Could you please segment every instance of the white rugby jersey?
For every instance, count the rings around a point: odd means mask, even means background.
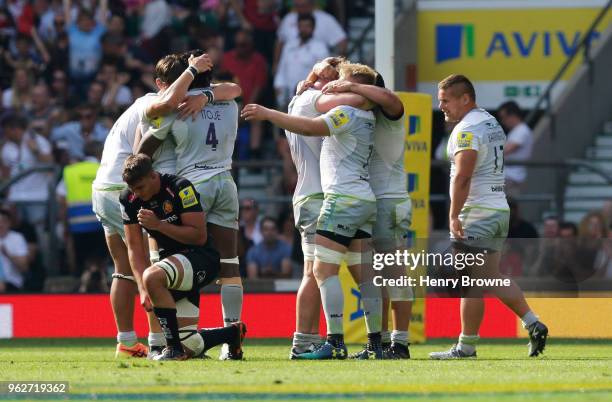
[[[404,128],[405,114],[395,121],[388,118],[379,110],[376,113],[376,127],[374,133],[374,148],[369,166],[370,184],[376,198],[408,198],[406,174],[404,170],[405,131]]]
[[[447,152],[451,160],[451,169],[450,176],[452,181],[455,175],[456,168],[454,158],[456,153],[465,150],[475,150],[478,154],[475,168],[472,176],[469,193],[465,206],[478,207],[476,206],[505,210],[509,209],[504,188],[504,160],[503,151],[506,140],[506,136],[501,126],[493,116],[483,109],[473,109],[456,125],[450,136],[447,148]]]
[[[361,110],[350,106],[343,105],[334,108],[322,116],[329,129],[330,136],[324,138],[321,151],[320,165],[322,190],[325,194],[330,193],[375,201],[375,197],[369,183],[368,167],[373,148],[373,138],[376,121],[373,112]]]
[[[177,175],[184,177],[194,183],[205,181],[221,172],[231,170],[233,153],[238,129],[238,104],[233,100],[228,101],[216,101],[205,106],[197,116],[195,120],[189,118],[185,120],[175,120],[171,128],[171,134],[168,138],[173,138],[176,145],[175,150]],[[192,95],[202,93],[200,89],[188,93]]]
[[[155,93],[148,93],[135,101],[117,120],[111,129],[105,143],[100,166],[97,172],[96,178],[93,183],[93,187],[98,190],[107,190],[125,186],[122,177],[123,166],[125,161],[133,152],[135,136],[138,125],[142,123],[141,130],[143,136],[153,122],[161,122],[160,118],[150,122],[145,115],[147,105],[159,95]],[[153,168],[163,173],[174,173],[176,165],[172,141],[164,141],[153,155]]]
[[[304,136],[285,130],[285,134],[289,144],[292,159],[298,175],[297,183],[293,197],[293,203],[296,203],[303,198],[310,195],[322,193],[320,170],[320,157],[323,138]],[[293,98],[289,105],[288,109],[289,115],[312,118],[322,115],[316,109],[316,102],[321,95],[321,91],[310,89],[300,95]]]
[[[97,172],[96,178],[93,183],[95,189],[104,190],[113,187],[125,185],[122,178],[123,165],[125,161],[133,152],[136,129],[144,116],[148,102],[151,98],[157,95],[153,93],[149,93],[135,100],[133,104],[118,118],[112,127],[105,141],[100,167]]]

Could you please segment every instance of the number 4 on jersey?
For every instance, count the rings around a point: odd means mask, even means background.
[[[216,135],[215,127],[214,123],[210,123],[206,138],[206,144],[212,146],[212,150],[215,151],[217,150],[218,141]]]

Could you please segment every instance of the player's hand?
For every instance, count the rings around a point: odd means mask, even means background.
[[[306,80],[303,80],[298,83],[296,90],[296,95],[300,95],[305,91],[308,89],[313,87],[314,83],[310,81]]]
[[[137,217],[140,225],[149,230],[158,230],[161,224],[161,222],[154,213],[154,212],[148,209],[139,209]]]
[[[269,109],[257,104],[247,104],[241,112],[241,117],[247,121],[256,120],[266,120]]]
[[[452,235],[455,239],[465,239],[465,236],[461,221],[457,218],[451,218],[449,224],[449,228]]]
[[[194,95],[186,97],[183,101],[178,107],[178,118],[181,120],[186,120],[190,115],[194,122],[196,117],[202,110],[207,104],[208,100],[205,95]]]
[[[149,296],[144,290],[140,290],[140,301],[142,306],[145,310],[145,311],[149,312],[153,311],[153,307]]]
[[[352,90],[352,83],[348,81],[342,80],[337,80],[327,83],[322,89],[322,93],[326,94],[330,93],[349,92]]]
[[[212,61],[209,56],[209,55],[205,53],[199,56],[190,55],[188,62],[189,65],[195,67],[199,73],[202,73],[212,69],[213,65]]]

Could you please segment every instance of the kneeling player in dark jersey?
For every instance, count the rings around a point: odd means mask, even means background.
[[[241,321],[224,328],[198,330],[200,288],[212,282],[218,274],[220,263],[219,255],[207,237],[204,214],[199,201],[200,196],[188,180],[173,175],[161,174],[153,170],[151,158],[143,154],[129,156],[124,165],[123,178],[129,189],[123,191],[120,197],[130,263],[139,288],[142,306],[148,311],[153,310],[160,323],[168,345],[153,360],[184,360],[192,356],[198,356],[216,345],[227,343],[236,355],[242,355],[241,344],[247,329]],[[161,260],[149,267],[147,261],[141,226],[157,241]]]

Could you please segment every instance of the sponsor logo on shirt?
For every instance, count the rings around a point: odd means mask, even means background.
[[[335,129],[341,127],[349,122],[350,120],[349,116],[343,111],[341,110],[336,110],[332,115],[331,113],[330,118]]]
[[[163,202],[163,210],[165,214],[169,214],[173,212],[173,206],[171,201],[167,200]]]
[[[187,188],[180,190],[179,196],[181,200],[183,208],[187,208],[195,205],[198,203],[197,198],[195,194],[195,191],[192,186],[187,187]]]
[[[457,140],[457,144],[458,148],[472,148],[472,145],[473,133],[469,132],[459,132],[458,135]]]

